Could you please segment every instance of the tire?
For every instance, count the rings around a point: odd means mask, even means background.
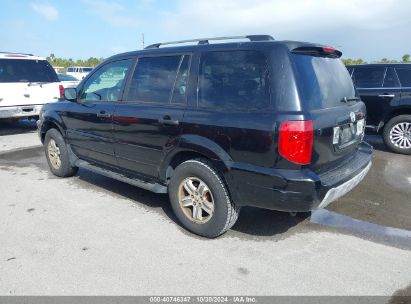
[[[53,174],[60,177],[68,177],[72,176],[76,174],[79,168],[71,166],[69,159],[69,156],[66,144],[61,134],[57,129],[51,129],[46,132],[44,143],[45,152],[47,161],[50,169]]]
[[[411,153],[411,115],[401,115],[391,118],[384,127],[383,132],[383,138],[386,145],[391,151],[398,153],[410,155]]]
[[[183,162],[176,168],[169,184],[169,196],[173,210],[180,223],[188,230],[198,235],[210,238],[214,238],[224,233],[233,226],[238,218],[240,209],[239,210],[231,200],[223,179],[206,159],[195,159]],[[195,193],[192,198],[189,193]],[[187,199],[182,200],[183,197]]]

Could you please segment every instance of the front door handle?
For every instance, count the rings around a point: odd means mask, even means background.
[[[384,93],[386,94],[382,94],[378,95],[378,97],[387,98],[392,98],[396,96],[394,94],[390,94]]]
[[[171,125],[175,126],[179,125],[179,121],[177,120],[172,120],[170,116],[167,115],[162,118],[158,119],[158,121],[160,124],[167,125]]]
[[[110,118],[111,116],[111,114],[106,112],[107,111],[102,111],[98,113],[97,112],[97,117],[102,118]]]

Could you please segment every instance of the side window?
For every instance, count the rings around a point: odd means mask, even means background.
[[[373,88],[382,87],[383,81],[384,76],[386,68],[384,67],[356,67],[354,71],[353,77],[356,87],[361,88]]]
[[[185,104],[186,102],[186,94],[188,82],[189,72],[190,56],[188,55],[184,55],[181,61],[174,87],[173,94],[171,102],[174,103],[178,103]]]
[[[256,51],[232,51],[228,52],[212,52],[204,53],[201,59],[200,65],[199,88],[200,86],[199,106],[208,108],[248,110],[251,109],[264,109],[268,107],[270,102],[269,96],[268,73],[268,69],[266,57],[263,53]]]
[[[127,101],[138,101],[154,103],[169,103],[174,83],[176,82],[177,70],[182,56],[176,56],[146,57],[139,58],[131,82],[129,91],[127,97]]]
[[[395,72],[393,68],[387,68],[387,72],[386,72],[384,80],[383,87],[398,87],[400,86]]]
[[[411,87],[411,69],[399,68],[396,69],[402,87]]]
[[[67,68],[67,72],[73,72],[73,68],[69,68],[71,67]]]
[[[126,73],[131,63],[131,59],[127,59],[108,63],[99,69],[87,80],[82,89],[80,93],[80,101],[118,101],[120,97],[120,94]]]

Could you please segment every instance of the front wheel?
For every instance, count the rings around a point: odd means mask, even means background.
[[[231,200],[225,185],[221,177],[208,161],[201,158],[184,162],[176,168],[169,184],[169,195],[172,207],[175,214],[180,222],[185,228],[194,233],[206,237],[213,238],[222,234],[232,227],[238,218],[239,210]]]
[[[398,153],[406,154],[411,155],[411,115],[400,115],[395,117],[388,121],[384,128],[383,135],[384,141],[388,148],[392,151]]]
[[[61,177],[67,177],[72,176],[76,174],[79,168],[71,166],[69,159],[69,156],[66,144],[60,132],[55,129],[51,129],[46,132],[44,143],[45,152],[48,164],[51,171],[54,175]]]

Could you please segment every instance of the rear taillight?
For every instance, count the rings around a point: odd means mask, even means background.
[[[303,165],[307,165],[311,162],[313,142],[313,121],[309,120],[304,121],[286,121],[281,124],[279,130],[279,140],[278,147],[280,155],[286,159],[292,162]]]
[[[60,98],[63,98],[64,93],[64,89],[63,85],[59,85],[59,94]]]

